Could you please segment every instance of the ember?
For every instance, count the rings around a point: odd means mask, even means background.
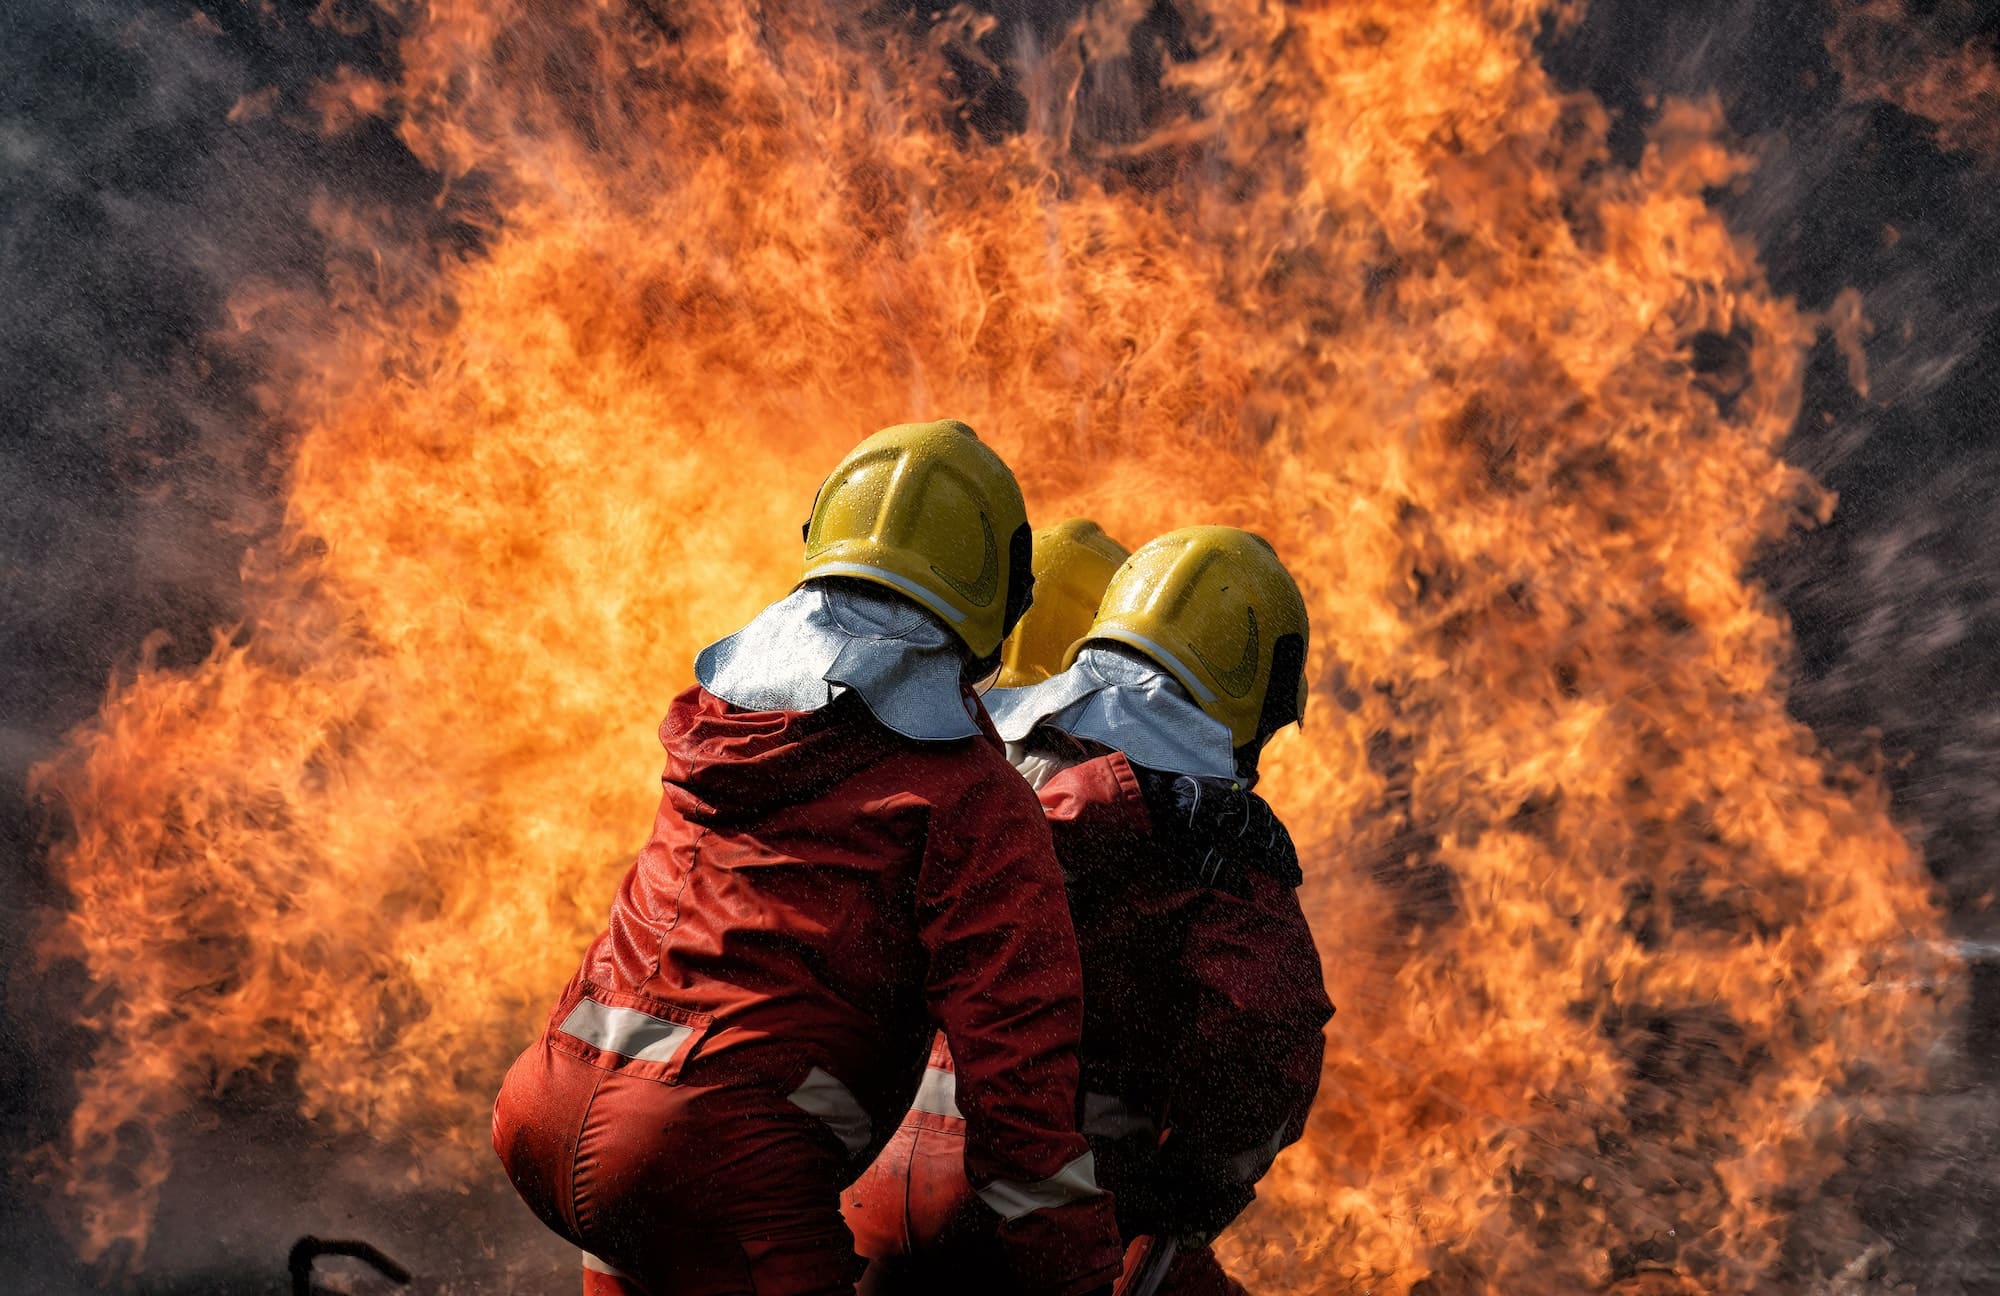
[[[143,665],[36,775],[66,820],[51,861],[71,898],[47,938],[101,987],[87,1018],[102,1034],[57,1165],[86,1258],[145,1242],[171,1162],[148,1134],[234,1079],[293,1064],[304,1116],[408,1152],[413,1179],[505,1192],[485,1144],[492,1091],[572,966],[653,810],[657,718],[702,646],[795,579],[795,528],[823,467],[861,432],[905,418],[963,414],[1020,470],[1036,518],[1088,515],[1130,538],[1200,519],[1268,534],[1304,584],[1315,626],[1310,727],[1273,745],[1268,782],[1307,859],[1306,899],[1338,1005],[1316,1117],[1218,1253],[1252,1287],[1279,1292],[1737,1292],[1867,1268],[1871,1238],[1834,1204],[1802,1251],[1789,1225],[1839,1169],[1855,1125],[1904,1103],[1950,1023],[1952,962],[1924,872],[1872,775],[1830,761],[1785,704],[1792,641],[1782,615],[1746,570],[1764,545],[1831,516],[1834,500],[1781,458],[1817,330],[1704,201],[1748,173],[1713,101],[1664,104],[1634,166],[1613,161],[1603,107],[1552,85],[1531,44],[1554,6],[1528,3],[1104,6],[1054,24],[810,6],[544,6],[439,2],[397,6],[393,70],[327,76],[314,103],[328,133],[387,120],[477,236],[407,257],[369,213],[323,204],[327,299],[270,286],[234,298],[233,325],[267,355],[263,416],[293,428],[283,544],[250,562],[248,624],[188,670]]]

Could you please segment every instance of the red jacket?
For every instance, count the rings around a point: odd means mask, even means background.
[[[1045,783],[1040,796],[1064,870],[1084,968],[1086,1123],[1099,1150],[1103,1182],[1116,1192],[1127,1233],[1210,1234],[1225,1226],[1254,1196],[1254,1186],[1281,1148],[1300,1138],[1319,1083],[1326,1023],[1333,1013],[1313,939],[1294,892],[1302,879],[1289,837],[1262,800],[1215,782],[1138,771],[1115,752],[1066,769]],[[1162,1119],[1169,1132],[1163,1144],[1145,1125]]]
[[[1254,1186],[1281,1148],[1300,1137],[1319,1083],[1325,1024],[1332,1015],[1317,953],[1294,891],[1302,879],[1289,837],[1263,801],[1218,782],[1140,771],[1116,753],[1076,765],[1051,778],[1040,794],[1063,866],[1083,961],[1085,1126],[1127,1237],[1155,1234],[1200,1238],[1219,1232],[1254,1196]],[[962,1279],[981,1268],[978,1212],[962,1176],[951,1057],[940,1049],[898,1139],[843,1198],[847,1218],[884,1291],[928,1291],[950,1278],[962,1290],[982,1290]],[[1204,1247],[1186,1246],[1162,1292],[1237,1291]]]
[[[1061,1291],[1084,1290],[1115,1278],[1120,1253],[1110,1199],[1090,1186],[1088,1149],[1076,1125],[1081,972],[1061,878],[1035,797],[1005,760],[996,736],[943,744],[908,741],[885,729],[851,696],[811,713],[739,711],[696,687],[676,698],[660,732],[668,754],[664,796],[651,838],[620,885],[607,930],[587,949],[578,978],[593,988],[672,1004],[699,1030],[678,1072],[682,1082],[767,1085],[827,1119],[860,1157],[885,1142],[914,1095],[935,1022],[957,1057],[969,1179],[1007,1215],[1001,1234],[1024,1285]]]

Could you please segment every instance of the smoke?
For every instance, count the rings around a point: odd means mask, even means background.
[[[31,2],[7,10],[1,58],[0,210],[4,210],[6,288],[0,300],[1,391],[17,430],[0,449],[0,523],[9,618],[0,666],[9,708],[4,752],[10,774],[105,683],[107,648],[129,649],[136,639],[121,623],[138,618],[195,640],[229,619],[228,577],[245,535],[259,528],[257,470],[236,443],[247,409],[244,376],[214,364],[201,335],[217,327],[227,286],[298,251],[283,245],[285,223],[247,219],[278,197],[276,173],[249,163],[235,131],[217,130],[232,102],[253,88],[249,69],[209,33],[155,13]]]
[[[10,777],[101,694],[110,671],[152,634],[164,663],[206,656],[211,631],[235,619],[241,554],[274,528],[286,423],[261,397],[270,348],[239,325],[261,297],[328,290],[330,225],[363,224],[387,258],[393,245],[461,247],[473,238],[463,198],[440,202],[440,184],[378,119],[356,119],[331,132],[312,93],[323,81],[378,72],[391,46],[377,19],[340,21],[331,6],[151,6],[129,0],[21,0],[0,13],[0,346],[0,403],[13,433],[0,446],[0,579],[10,613],[0,654],[0,694],[8,698],[0,756]]]

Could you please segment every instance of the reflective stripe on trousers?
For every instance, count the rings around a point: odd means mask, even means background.
[[[928,1067],[912,1104],[913,1110],[960,1119],[965,1119],[956,1101],[956,1076],[954,1071],[936,1067]]]
[[[836,1077],[815,1065],[802,1084],[787,1097],[789,1102],[824,1122],[839,1139],[851,1157],[857,1155],[869,1145],[872,1137],[872,1121],[852,1092]]]
[[[579,1000],[557,1029],[592,1046],[633,1059],[666,1063],[694,1032],[690,1027],[633,1009],[603,1004],[586,997]]]

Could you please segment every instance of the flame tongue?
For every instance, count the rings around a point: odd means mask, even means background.
[[[1743,568],[1757,545],[1829,504],[1779,459],[1811,330],[1701,200],[1743,170],[1712,105],[1670,105],[1636,170],[1607,164],[1602,111],[1552,89],[1529,47],[1541,5],[1205,7],[1169,28],[1112,5],[1037,48],[968,13],[904,27],[806,9],[525,9],[438,3],[410,15],[396,87],[342,74],[322,92],[328,124],[390,110],[412,150],[499,214],[478,253],[442,263],[340,260],[329,303],[243,302],[244,327],[280,343],[272,395],[301,429],[289,488],[292,547],[260,586],[255,631],[190,673],[142,670],[40,775],[74,822],[55,859],[76,899],[60,933],[107,991],[65,1161],[90,1252],[144,1235],[166,1163],[138,1138],[230,1075],[290,1056],[310,1115],[418,1149],[430,1174],[492,1176],[481,1149],[489,1095],[592,930],[652,807],[653,722],[702,643],[739,625],[796,577],[796,525],[821,471],[860,432],[911,417],[965,416],[1019,468],[1037,517],[1088,514],[1128,541],[1195,520],[1250,525],[1300,574],[1315,622],[1313,727],[1276,743],[1268,781],[1308,860],[1307,898],[1340,1012],[1314,1123],[1221,1252],[1242,1278],[1274,1290],[1725,1291],[1784,1279],[1792,1203],[1820,1189],[1852,1123],[1906,1087],[1944,1020],[1911,944],[1937,927],[1920,871],[1871,781],[1830,774],[1784,706],[1785,627]],[[1838,1228],[1815,1244],[1844,1264],[1860,1246]],[[336,248],[360,227],[329,210]],[[319,309],[330,333],[284,327]]]

